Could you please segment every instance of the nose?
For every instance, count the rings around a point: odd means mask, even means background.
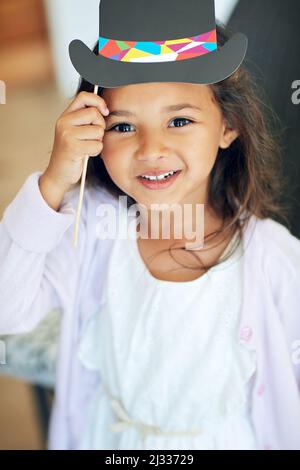
[[[135,155],[136,160],[150,163],[154,163],[158,160],[164,159],[168,157],[168,151],[166,146],[164,142],[165,138],[160,132],[156,131],[147,131],[141,135]]]

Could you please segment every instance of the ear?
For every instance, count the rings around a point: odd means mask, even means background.
[[[234,129],[232,129],[229,127],[224,123],[222,130],[221,138],[220,140],[219,147],[223,149],[229,148],[232,143],[239,135],[239,133]]]

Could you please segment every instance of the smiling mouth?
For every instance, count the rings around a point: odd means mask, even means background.
[[[181,171],[182,170],[168,170],[170,171],[160,172],[158,174],[154,174],[154,172],[145,173],[144,175],[140,175],[136,178],[144,179],[143,180],[155,182],[158,181],[162,181],[166,180],[170,178]]]
[[[166,189],[170,187],[176,180],[179,176],[182,171],[183,170],[178,170],[172,174],[159,179],[157,177],[154,179],[149,179],[141,176],[137,177],[138,181],[146,188],[150,190],[155,190]]]

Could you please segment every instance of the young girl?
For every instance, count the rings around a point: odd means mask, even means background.
[[[62,312],[56,395],[52,414],[49,449],[300,449],[300,314],[300,242],[276,219],[285,218],[279,195],[282,188],[277,147],[270,134],[248,73],[242,66],[228,78],[212,85],[181,83],[146,83],[100,90],[99,96],[92,94],[93,86],[82,79],[76,98],[57,121],[53,151],[47,170],[30,175],[15,198],[6,209],[0,227],[0,334],[19,334],[31,331],[52,308],[60,308]],[[99,233],[105,229],[101,209],[110,208],[110,221],[119,215],[118,224],[127,222],[134,202],[147,209],[135,220],[141,224],[147,220],[147,229],[158,228],[149,216],[153,204],[191,204],[192,219],[183,218],[183,226],[195,225],[196,204],[204,204],[204,248],[188,251],[185,237],[175,238],[175,225],[171,224],[169,238],[139,238],[137,223],[134,237],[100,238]],[[77,250],[72,244],[78,186],[85,154],[90,156]],[[165,183],[149,183],[144,177],[155,173],[178,172]],[[218,39],[220,46],[228,39],[219,26]]]

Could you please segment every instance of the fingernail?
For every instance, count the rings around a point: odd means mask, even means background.
[[[107,107],[103,109],[105,110],[103,111],[105,115],[108,115],[109,114],[109,110]]]

